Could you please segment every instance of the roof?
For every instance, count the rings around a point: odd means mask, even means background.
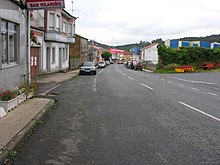
[[[64,14],[69,18],[76,19],[78,18],[71,15],[71,14],[64,9],[62,7],[63,14]]]
[[[154,43],[152,44],[147,46],[141,49],[142,50],[148,49],[154,46],[160,44],[158,43]]]
[[[88,40],[88,39],[78,34],[74,34],[80,38],[87,40]]]

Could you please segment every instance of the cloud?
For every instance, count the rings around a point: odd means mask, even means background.
[[[90,39],[94,39],[104,44],[117,45],[142,41],[151,41],[158,38],[167,39],[177,37],[179,38],[183,37],[198,36],[203,36],[220,33],[220,23],[219,19],[220,13],[218,7],[220,4],[220,0],[211,0],[207,1],[195,0],[194,1],[188,0],[156,0],[152,1],[140,0],[133,1],[121,0],[98,0],[94,1],[88,0],[74,0],[74,9],[79,11],[74,12],[74,16],[80,17],[79,18],[76,23],[76,32],[85,37]],[[71,8],[71,0],[66,0],[66,7],[70,12]]]

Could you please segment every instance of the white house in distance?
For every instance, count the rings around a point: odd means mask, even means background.
[[[158,53],[157,49],[158,43],[153,43],[155,44],[152,44],[141,49],[141,57],[142,61],[150,61],[154,64],[156,64],[154,65],[158,64]]]

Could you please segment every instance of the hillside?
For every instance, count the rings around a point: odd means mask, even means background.
[[[186,37],[178,39],[178,40],[183,41],[200,41],[215,42],[219,42],[220,44],[220,34],[216,35],[218,34],[204,37]]]
[[[97,42],[93,40],[89,40],[89,44],[94,44],[101,47],[108,49],[113,47],[118,49],[127,50],[125,51],[130,51],[131,48],[134,47],[142,48],[149,45],[154,43],[156,42],[162,44],[165,42],[160,38],[155,40],[154,40],[150,42],[146,41],[140,41],[139,43],[135,43],[122,45],[114,46],[102,44]],[[215,42],[219,42],[220,44],[220,34],[215,34],[217,35],[212,35],[204,37],[186,37],[178,39],[176,40],[183,41],[200,41]]]

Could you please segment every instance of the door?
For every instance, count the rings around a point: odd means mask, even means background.
[[[39,72],[39,62],[40,52],[40,48],[37,48],[31,47],[30,51],[31,53],[30,63],[31,65],[31,77],[33,78],[38,76]]]

